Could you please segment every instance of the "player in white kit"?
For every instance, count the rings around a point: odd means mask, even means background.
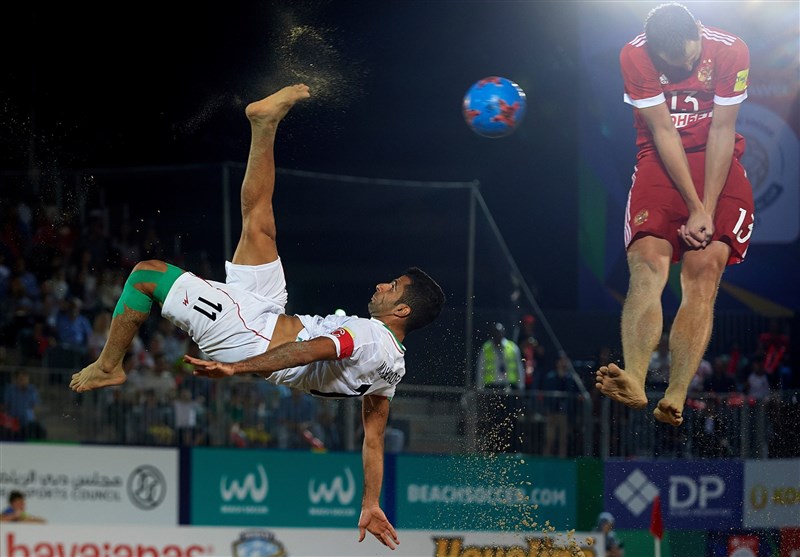
[[[276,232],[272,203],[275,179],[274,144],[277,126],[294,104],[311,95],[307,86],[301,84],[286,87],[260,101],[248,105],[245,111],[251,126],[250,150],[241,192],[243,231],[231,262],[226,262],[226,283],[210,281],[159,260],[142,261],[133,268],[115,309],[108,340],[97,360],[73,376],[69,387],[78,393],[122,383],[127,379],[121,363],[137,332],[149,315],[153,300],[160,302],[162,315],[188,333],[212,362],[184,356],[185,361],[195,366],[195,374],[215,378],[227,377],[239,374],[258,374],[270,381],[322,397],[363,397],[362,414],[364,429],[363,455],[364,481],[359,542],[369,532],[393,550],[399,542],[396,532],[379,505],[383,473],[383,446],[390,401],[405,372],[403,339],[411,331],[425,326],[438,317],[446,297],[437,283],[421,270],[413,266],[391,282],[378,284],[368,306],[370,317],[285,315],[287,296],[284,273],[275,242]]]

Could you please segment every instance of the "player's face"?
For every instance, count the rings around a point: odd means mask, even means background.
[[[407,285],[412,281],[405,275],[395,279],[388,283],[380,283],[376,285],[376,291],[373,295],[368,305],[368,309],[371,316],[376,317],[390,315],[397,302],[402,296]]]
[[[682,70],[690,73],[695,67],[700,58],[702,49],[702,44],[700,39],[686,41],[683,55],[674,57],[670,56],[663,52],[658,54],[659,58],[669,66],[673,68]]]

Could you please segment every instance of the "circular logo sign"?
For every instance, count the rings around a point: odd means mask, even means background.
[[[129,476],[127,483],[127,489],[128,495],[133,504],[139,508],[145,510],[151,510],[159,506],[164,500],[166,496],[167,486],[166,480],[160,470],[150,465],[143,465],[134,469]]]

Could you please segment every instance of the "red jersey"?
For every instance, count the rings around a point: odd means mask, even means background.
[[[704,150],[715,103],[719,105],[732,105],[742,103],[747,97],[749,66],[749,51],[747,45],[739,38],[716,28],[701,26],[701,57],[689,76],[671,83],[669,76],[670,70],[665,63],[663,68],[654,64],[646,48],[646,38],[644,32],[624,46],[620,55],[620,63],[624,86],[624,101],[636,108],[646,108],[666,102],[674,124],[680,133],[684,148],[687,152]],[[643,117],[635,109],[634,120],[640,157],[656,149],[652,135]],[[737,133],[734,157],[740,158],[744,150],[744,138]]]

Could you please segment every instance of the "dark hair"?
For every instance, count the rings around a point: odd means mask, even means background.
[[[15,490],[10,492],[8,500],[9,504],[12,504],[16,501],[20,499],[24,499],[24,494],[19,491]]]
[[[432,322],[438,317],[445,302],[446,297],[440,286],[427,273],[416,267],[410,267],[402,275],[409,277],[411,283],[407,285],[402,296],[397,303],[405,303],[412,309],[405,323],[405,329],[406,333],[426,326]]]
[[[686,6],[673,2],[659,5],[648,13],[645,23],[646,44],[649,54],[653,56],[663,53],[672,58],[679,58],[685,55],[686,41],[699,40],[700,36],[697,22]]]

